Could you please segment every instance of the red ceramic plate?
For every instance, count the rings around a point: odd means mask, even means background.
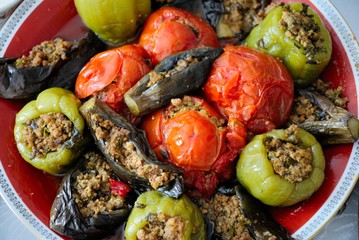
[[[0,194],[23,222],[37,235],[42,238],[49,239],[62,238],[48,228],[50,209],[56,193],[58,185],[61,179],[42,172],[27,164],[19,155],[13,137],[13,131],[15,115],[25,103],[0,99],[0,108],[2,113],[0,117]],[[311,198],[295,206],[286,208],[272,208],[271,211],[276,220],[282,224],[298,239],[307,239],[313,237],[337,212],[344,203],[354,187],[359,175],[359,147],[357,143],[324,148],[327,162],[326,169],[326,177],[322,186]],[[84,36],[86,29],[78,16],[72,0],[25,0],[7,22],[0,32],[0,56],[13,57],[25,54],[35,45],[44,40],[52,39],[58,35],[66,39],[78,39]],[[358,89],[357,84],[359,80],[359,47],[353,34],[341,16],[329,1],[319,0],[305,1],[320,14],[331,34],[333,43],[333,57],[321,78],[330,81],[336,86],[341,85],[345,96],[349,98],[348,110],[357,116],[358,110]]]

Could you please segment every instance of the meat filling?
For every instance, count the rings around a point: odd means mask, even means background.
[[[307,59],[312,60],[314,55],[324,49],[323,44],[324,37],[321,34],[319,25],[314,22],[313,16],[307,13],[308,6],[303,5],[303,9],[301,12],[290,9],[289,5],[284,5],[283,9],[283,13],[281,19],[279,23],[281,28],[285,30],[285,36],[298,42],[304,47]]]
[[[235,196],[228,196],[219,194],[215,194],[211,201],[202,200],[200,203],[200,208],[201,212],[209,218],[209,220],[213,221],[215,226],[214,231],[219,235],[222,240],[237,240],[253,239],[250,234],[248,229],[247,229],[246,225],[251,223],[246,219],[242,213],[240,204],[239,199]]]
[[[142,229],[137,232],[137,240],[155,240],[159,239],[170,240],[184,239],[184,235],[186,224],[185,220],[178,216],[172,217],[162,213],[158,214],[152,214],[148,216],[148,221],[146,225]]]
[[[54,152],[61,148],[65,141],[69,140],[74,134],[74,129],[73,124],[64,114],[60,113],[47,113],[42,115],[35,119],[28,120],[25,122],[25,126],[22,133],[24,134],[25,143],[28,147],[32,149],[31,159],[37,157],[41,158],[45,156],[48,152]]]
[[[34,67],[49,66],[54,65],[60,60],[66,60],[68,57],[68,52],[72,49],[73,43],[64,40],[60,38],[57,38],[52,41],[45,41],[33,47],[28,56],[23,55],[22,57],[17,59],[15,65],[18,68],[30,67]]]
[[[130,171],[141,177],[148,179],[152,187],[156,189],[160,186],[166,185],[172,180],[176,178],[177,174],[172,172],[165,171],[156,165],[149,164],[144,161],[139,155],[136,150],[136,148],[129,138],[130,133],[127,129],[116,126],[112,121],[103,119],[97,114],[91,115],[91,120],[95,129],[96,133],[96,138],[105,142],[106,149],[108,154],[112,157],[120,164]]]
[[[287,141],[271,137],[267,137],[264,141],[264,144],[267,149],[267,154],[270,161],[273,167],[275,173],[279,175],[288,181],[292,183],[300,182],[310,175],[312,171],[312,165],[313,157],[312,152],[310,147],[301,146],[301,143],[299,139],[295,139],[294,141]],[[288,135],[289,135],[296,130],[296,126],[294,125],[286,130]]]
[[[189,56],[185,59],[179,59],[174,67],[168,71],[167,71],[160,72],[152,71],[149,73],[150,79],[147,85],[147,87],[150,87],[154,85],[161,80],[165,78],[169,77],[178,72],[186,68],[190,65],[199,62],[199,59],[191,56]]]
[[[83,217],[98,217],[98,213],[109,212],[120,209],[124,206],[124,198],[111,193],[110,180],[116,178],[113,172],[102,156],[94,152],[90,152],[84,155],[85,162],[87,161],[80,174],[76,176],[76,180],[73,182],[72,187],[73,196],[78,206]]]

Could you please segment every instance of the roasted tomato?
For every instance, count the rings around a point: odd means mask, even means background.
[[[269,55],[262,53],[257,50],[243,46],[228,46],[224,48],[224,53],[213,63],[211,72],[207,82],[203,88],[207,99],[216,106],[221,113],[228,118],[229,124],[235,125],[239,122],[243,123],[251,134],[263,133],[280,126],[287,120],[292,108],[294,96],[294,85],[291,77],[284,65],[277,59]]]
[[[125,92],[133,86],[138,80],[145,75],[152,69],[149,63],[149,56],[145,50],[138,45],[127,45],[102,52],[94,56],[84,67],[79,74],[76,81],[75,90],[76,96],[79,98],[86,98],[95,95],[117,112],[123,111],[123,100]]]
[[[215,32],[211,26],[199,17],[182,9],[171,7],[163,7],[152,13],[147,19],[145,23],[138,43],[145,48],[151,55],[153,64],[156,64],[166,57],[174,53],[199,47],[209,46],[210,47],[220,47]]]
[[[193,196],[198,193],[203,196],[210,196],[216,188],[218,183],[231,177],[233,173],[233,161],[236,157],[241,147],[245,145],[246,134],[243,125],[237,133],[242,138],[230,138],[236,139],[236,143],[230,143],[227,138],[230,132],[226,122],[217,111],[201,98],[186,96],[181,99],[173,99],[170,105],[147,116],[142,123],[142,128],[146,133],[150,144],[154,149],[158,157],[162,160],[167,161],[184,169],[185,188],[191,190]],[[239,148],[232,148],[233,144]]]

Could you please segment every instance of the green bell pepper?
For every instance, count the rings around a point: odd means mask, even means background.
[[[303,87],[307,86],[317,79],[319,75],[327,65],[331,57],[332,49],[332,41],[329,33],[318,14],[306,4],[302,3],[289,3],[280,5],[271,11],[260,24],[253,29],[245,41],[246,45],[257,49],[281,59],[291,74],[295,83],[299,87]]]
[[[197,240],[206,239],[206,229],[203,217],[198,207],[185,195],[178,199],[177,199],[162,195],[159,191],[149,191],[144,193],[143,193],[138,197],[127,221],[124,234],[127,240],[135,240],[139,231],[149,225],[149,220],[151,216],[158,215],[166,216],[175,218],[178,217],[185,223],[182,237],[180,232],[178,234],[177,239],[195,239]]]
[[[320,187],[324,179],[325,159],[321,146],[314,136],[305,130],[299,128],[289,134],[285,130],[281,129],[273,130],[269,132],[255,136],[244,148],[237,163],[236,170],[237,179],[253,196],[260,200],[265,204],[272,206],[290,206],[308,198]],[[271,161],[268,156],[267,152],[267,148],[264,142],[268,137],[288,142],[298,141],[299,146],[310,149],[312,158],[311,165],[311,171],[299,181],[290,181],[276,172]],[[291,164],[292,158],[287,164]]]
[[[22,157],[30,164],[37,168],[54,175],[64,173],[73,162],[82,152],[89,138],[88,138],[83,135],[85,126],[84,121],[78,110],[81,105],[80,100],[71,92],[61,88],[55,87],[44,90],[40,93],[36,100],[31,101],[24,106],[16,115],[14,130],[14,135],[17,147]],[[35,146],[30,146],[25,133],[24,135],[25,128],[30,126],[32,132],[39,131],[43,133],[42,135],[50,135],[54,136],[49,123],[43,125],[41,130],[34,121],[45,114],[49,114],[50,113],[62,113],[72,124],[71,136],[60,145],[56,150],[44,151],[43,154],[37,155],[36,152]]]
[[[94,32],[103,40],[108,43],[116,45],[123,43],[135,37],[139,29],[151,11],[151,0],[94,0],[90,1],[86,0],[75,0],[74,2],[79,15],[87,26],[89,28]]]

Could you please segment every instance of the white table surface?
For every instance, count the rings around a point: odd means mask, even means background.
[[[342,209],[322,230],[313,240],[358,240],[358,210],[359,188],[359,184],[357,184],[352,194]],[[32,233],[28,231],[22,223],[8,207],[0,196],[0,240],[33,240],[37,239]],[[359,0],[331,0],[338,10],[344,17],[353,31],[358,40],[359,38]]]

